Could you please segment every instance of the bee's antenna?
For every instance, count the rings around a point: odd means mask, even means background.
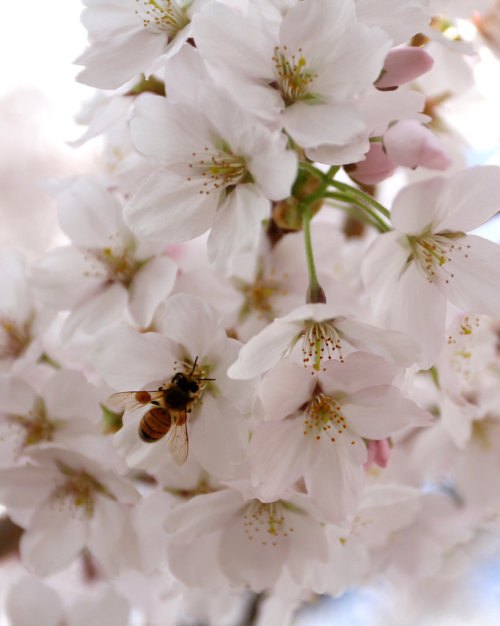
[[[192,369],[190,373],[190,376],[192,376],[192,374],[193,374],[197,364],[198,358],[198,356],[196,356],[196,357],[193,364]]]
[[[192,369],[190,373],[190,375],[191,377],[194,372],[198,360],[198,356],[197,355],[194,361]],[[197,378],[194,380],[201,381],[214,381],[217,379],[211,378]]]

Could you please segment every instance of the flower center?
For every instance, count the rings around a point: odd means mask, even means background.
[[[246,508],[243,517],[243,521],[244,531],[249,540],[257,539],[261,541],[262,545],[269,545],[276,546],[279,540],[288,537],[290,533],[295,529],[289,526],[285,517],[285,507],[281,501],[267,503],[263,503],[258,500],[253,500]]]
[[[276,80],[272,85],[279,90],[284,100],[285,106],[289,106],[298,100],[304,100],[311,96],[310,89],[317,75],[308,70],[306,60],[302,55],[302,48],[298,49],[298,58],[294,55],[289,54],[285,45],[281,50],[277,45],[274,50],[273,61]]]
[[[337,331],[333,325],[332,321],[323,321],[319,322],[312,320],[306,320],[302,346],[303,360],[304,366],[312,365],[313,368],[318,371],[322,361],[326,359],[331,360],[336,349],[340,362],[344,362],[342,351],[341,340]]]
[[[194,160],[188,165],[194,176],[203,178],[202,188],[199,193],[209,195],[212,193],[220,193],[223,189],[231,188],[242,182],[246,182],[252,179],[247,170],[245,161],[241,156],[233,155],[228,146],[225,146],[225,150],[211,153],[209,148],[205,146],[205,152],[200,154],[193,152],[192,156]],[[192,181],[192,177],[188,177],[188,181]]]
[[[452,260],[453,255],[459,254],[463,254],[465,259],[469,257],[468,251],[471,245],[461,245],[454,240],[464,236],[464,233],[435,234],[429,233],[420,237],[408,236],[408,240],[412,251],[412,258],[423,269],[430,283],[435,283],[438,277],[444,278],[444,283],[449,283],[450,279],[454,278],[454,274],[443,267]]]
[[[20,356],[31,341],[31,336],[30,332],[31,320],[21,325],[8,316],[0,316],[0,359],[10,358],[14,359]]]
[[[63,472],[66,476],[64,482],[58,485],[52,493],[52,497],[63,505],[69,507],[75,515],[80,515],[85,518],[92,518],[95,508],[95,492],[101,487],[94,478],[83,471],[77,471],[64,466]]]
[[[19,426],[23,432],[24,436],[21,446],[22,448],[39,443],[43,441],[52,441],[54,432],[56,427],[55,423],[51,421],[47,418],[45,404],[42,398],[38,398],[35,402],[33,409],[28,415],[8,415],[8,421]]]
[[[184,9],[179,6],[175,0],[136,0],[138,6],[135,12],[143,19],[143,26],[154,33],[166,32],[168,36],[169,42],[175,37],[177,33],[185,27],[190,21],[186,14]]]
[[[342,412],[342,408],[339,402],[333,398],[322,393],[319,393],[312,398],[305,416],[304,427],[304,435],[311,435],[320,440],[324,437],[334,443],[337,441],[338,437],[343,435],[347,430],[347,424]],[[355,446],[355,440],[350,443]]]
[[[134,257],[132,248],[116,245],[115,246],[102,249],[94,249],[88,250],[91,262],[94,260],[99,262],[97,266],[92,266],[92,271],[86,272],[86,275],[100,277],[107,281],[113,283],[118,282],[127,288],[130,286],[136,272],[144,265],[145,261],[137,261]]]

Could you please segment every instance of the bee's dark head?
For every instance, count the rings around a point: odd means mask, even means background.
[[[179,388],[186,392],[190,392],[195,393],[199,390],[199,386],[197,382],[191,378],[180,372],[179,372],[174,375],[171,382],[175,384]]]

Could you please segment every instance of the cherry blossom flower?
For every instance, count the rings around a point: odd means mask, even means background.
[[[19,462],[25,452],[32,447],[49,442],[53,442],[63,446],[75,447],[82,452],[87,447],[91,447],[98,456],[103,450],[102,442],[98,426],[101,418],[98,390],[85,381],[80,372],[68,370],[59,370],[53,374],[40,393],[24,380],[8,374],[0,374],[0,394],[2,398],[0,431],[1,466],[8,466]],[[86,446],[82,437],[91,438]]]
[[[303,364],[318,371],[328,360],[335,359],[343,362],[346,354],[354,348],[372,351],[402,363],[409,364],[414,362],[415,346],[401,334],[377,328],[356,320],[352,316],[344,314],[334,305],[316,303],[301,306],[285,316],[276,319],[246,343],[242,348],[237,359],[228,370],[228,375],[237,379],[250,379],[266,371],[292,352],[296,345],[300,345]]]
[[[217,476],[229,477],[244,459],[248,440],[248,428],[242,413],[249,411],[253,384],[229,379],[226,374],[227,367],[236,355],[241,343],[227,337],[216,311],[199,298],[185,294],[178,294],[171,297],[165,305],[161,319],[162,333],[152,332],[142,334],[122,325],[101,332],[97,338],[94,359],[96,367],[107,383],[123,392],[143,390],[155,390],[169,383],[178,372],[197,380],[191,411],[187,416],[185,445],[203,467]],[[125,414],[123,428],[116,434],[116,443],[130,465],[152,469],[162,463],[166,452],[165,446],[171,446],[169,436],[147,445],[138,435],[138,425],[148,403],[144,403],[139,415],[135,410]],[[173,451],[179,464],[186,459]]]
[[[174,283],[177,269],[175,263],[161,252],[161,248],[139,245],[123,221],[121,203],[96,179],[79,179],[60,193],[59,219],[63,229],[72,241],[72,245],[54,249],[31,268],[32,284],[47,306],[58,309],[72,309],[63,327],[63,335],[66,339],[78,330],[90,333],[117,322],[127,310],[138,325],[148,326],[159,303],[168,295]]]
[[[193,559],[198,563],[200,551],[196,550],[204,538],[204,558],[214,562],[216,572],[219,567],[228,579],[240,585],[249,585],[252,590],[259,592],[269,588],[278,578],[285,567],[299,584],[306,574],[310,562],[324,561],[328,558],[327,547],[322,521],[322,516],[305,495],[297,494],[289,498],[266,503],[254,498],[245,500],[241,494],[231,489],[224,489],[210,494],[197,496],[186,503],[178,506],[168,515],[165,524],[166,529],[183,549],[171,555],[169,561],[174,572],[182,573],[182,560]],[[209,569],[207,578],[201,582],[206,586],[210,586]]]
[[[382,235],[374,241],[364,260],[363,276],[376,308],[388,326],[418,338],[422,345],[422,352],[418,362],[423,367],[430,367],[444,341],[446,301],[450,301],[466,312],[500,316],[500,246],[485,239],[465,233],[485,222],[499,210],[500,168],[487,165],[460,172],[450,179],[434,178],[410,185],[403,189],[394,200],[391,216],[395,230]]]
[[[227,273],[231,268],[232,257],[237,253],[255,250],[258,244],[262,220],[268,216],[269,200],[279,200],[289,196],[295,176],[297,159],[294,152],[286,149],[284,136],[270,131],[253,117],[241,109],[228,93],[213,85],[206,84],[199,86],[199,100],[196,107],[187,103],[173,102],[146,94],[138,101],[131,127],[132,136],[137,148],[160,166],[135,193],[125,207],[125,219],[140,240],[173,243],[189,240],[211,229],[207,246],[210,260],[218,271]]]
[[[114,89],[142,73],[148,74],[153,63],[162,54],[172,56],[191,35],[191,17],[207,0],[198,0],[191,2],[184,0],[159,0],[152,2],[148,0],[83,0],[87,8],[83,11],[82,20],[88,31],[91,45],[75,62],[80,65],[84,65],[85,69],[77,76],[79,81],[104,89]]]
[[[293,363],[286,363],[270,371],[263,380],[259,394],[262,404],[264,421],[258,425],[252,437],[249,453],[249,461],[254,482],[262,501],[272,501],[303,476],[309,494],[328,516],[331,521],[340,521],[356,510],[364,483],[364,464],[368,458],[364,439],[384,439],[407,428],[429,425],[431,416],[403,396],[400,390],[390,384],[397,370],[381,357],[356,351],[345,358],[345,363],[331,361],[313,377]]]
[[[46,576],[68,565],[85,546],[108,572],[116,571],[121,562],[120,540],[127,521],[127,503],[138,502],[139,493],[113,470],[85,457],[78,453],[52,445],[44,448],[30,451],[30,463],[21,467],[0,470],[0,494],[13,520],[27,529],[21,541],[21,554],[24,562],[40,576]]]
[[[354,102],[361,93],[376,80],[382,69],[384,58],[391,43],[386,34],[378,28],[367,26],[356,19],[353,3],[349,0],[308,0],[294,4],[286,13],[280,24],[267,23],[263,28],[262,17],[251,11],[247,18],[221,4],[209,5],[193,19],[194,36],[198,48],[221,81],[225,76],[242,95],[245,106],[265,118],[284,128],[296,143],[306,148],[327,144],[341,145],[346,143],[364,128],[363,120]],[[224,44],[213,46],[214,39]]]

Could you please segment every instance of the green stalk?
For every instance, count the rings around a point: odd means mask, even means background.
[[[309,210],[305,209],[302,213],[302,217],[304,237],[305,249],[307,264],[309,279],[309,284],[306,299],[306,303],[311,303],[326,302],[326,297],[324,291],[319,283],[316,272],[311,240],[310,227],[310,223],[312,216]]]
[[[328,192],[324,194],[324,198],[329,198],[337,200],[344,202],[353,204],[370,215],[374,222],[374,226],[381,232],[389,232],[391,229],[380,217],[378,214],[369,207],[359,202],[357,198],[345,194],[334,192]]]
[[[331,180],[330,185],[338,189],[343,192],[356,196],[366,203],[370,204],[387,218],[390,218],[390,214],[389,210],[375,200],[374,198],[358,189],[350,185],[333,180]]]
[[[368,216],[361,212],[360,207],[349,206],[338,203],[331,202],[327,202],[326,205],[331,207],[340,210],[349,215],[358,219],[369,226],[374,228],[380,232],[386,232],[379,224],[371,220]],[[345,203],[345,200],[341,201]]]

